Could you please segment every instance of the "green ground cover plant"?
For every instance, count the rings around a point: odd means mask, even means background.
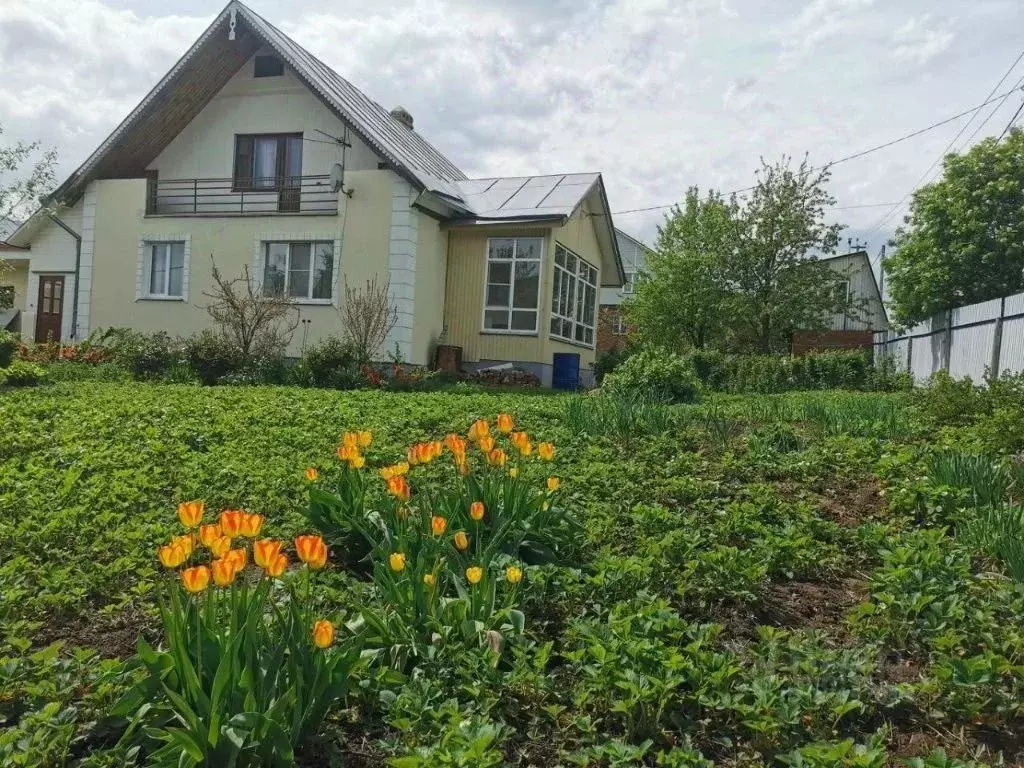
[[[953,766],[1010,765],[1024,760],[1024,594],[1008,546],[1021,522],[1021,461],[1005,429],[1018,412],[1010,382],[992,391],[940,384],[917,393],[793,392],[776,395],[704,394],[696,404],[518,393],[338,391],[279,386],[218,387],[108,380],[104,376],[0,393],[0,766],[110,766],[215,763],[238,743],[239,764],[382,766]],[[172,510],[192,498],[205,500],[204,525],[232,526],[222,509],[266,517],[273,538],[236,536],[232,548],[248,548],[249,576],[225,576],[208,531],[197,527],[190,554],[169,572],[157,549],[186,535]],[[343,695],[311,695],[308,725],[282,731],[245,713],[261,708],[272,719],[295,702],[325,646],[344,663]],[[281,652],[280,695],[246,701],[240,670]],[[198,636],[228,671],[165,677],[170,666],[197,669],[191,648]],[[264,540],[281,544],[281,577],[255,560]],[[431,574],[450,615],[420,602]],[[182,574],[209,567],[209,583],[193,595]],[[415,625],[415,653],[404,652],[394,629]],[[337,632],[324,647],[310,628],[323,618]],[[965,397],[972,407],[947,424],[941,418]],[[457,530],[489,551],[455,547]],[[547,460],[537,458],[541,441],[554,447]]]

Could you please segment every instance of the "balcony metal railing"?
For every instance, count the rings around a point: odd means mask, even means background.
[[[146,214],[162,216],[251,216],[287,214],[336,214],[338,209],[338,193],[334,188],[328,175],[277,177],[233,179],[160,179],[152,177],[147,180]]]

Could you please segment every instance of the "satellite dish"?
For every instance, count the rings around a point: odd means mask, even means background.
[[[330,183],[333,191],[337,192],[342,189],[343,184],[344,170],[343,166],[336,162],[331,169],[329,175]]]

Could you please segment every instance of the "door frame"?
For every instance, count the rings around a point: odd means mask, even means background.
[[[64,321],[66,313],[65,307],[68,294],[68,279],[69,273],[52,272],[37,273],[36,306],[33,333],[33,338],[37,343],[41,341],[46,342],[45,338],[40,339],[40,324],[43,314],[42,310],[44,281],[55,281],[59,279],[61,287],[59,322],[56,336],[52,339],[59,342],[63,340]]]

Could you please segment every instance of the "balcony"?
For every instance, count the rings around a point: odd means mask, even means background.
[[[335,215],[338,211],[338,195],[328,175],[239,179],[176,179],[166,180],[153,177],[147,178],[146,216],[199,217],[276,216],[281,215]]]

